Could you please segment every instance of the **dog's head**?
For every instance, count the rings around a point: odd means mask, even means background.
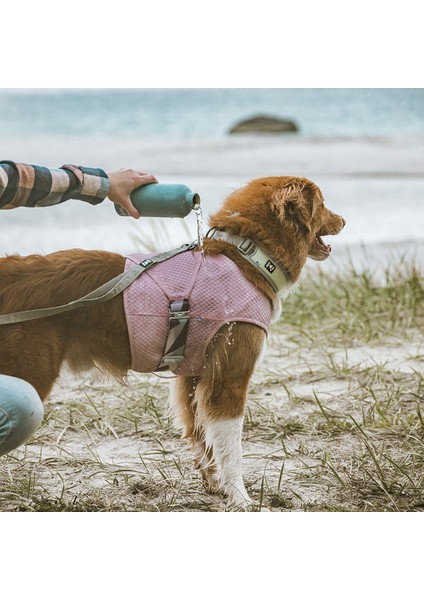
[[[230,195],[226,200],[222,209],[211,218],[211,226],[223,228],[240,235],[254,238],[259,243],[265,246],[296,280],[307,257],[317,260],[326,260],[331,252],[331,247],[323,241],[322,236],[338,234],[344,228],[345,220],[325,207],[322,193],[314,183],[305,178],[293,177],[269,177],[254,180]]]
[[[311,181],[301,178],[295,178],[275,194],[273,205],[281,221],[284,221],[286,225],[291,221],[292,226],[306,241],[308,248],[307,257],[320,261],[327,259],[331,252],[331,246],[324,243],[322,236],[339,234],[345,225],[345,219],[329,210],[324,204],[324,198],[319,188]]]

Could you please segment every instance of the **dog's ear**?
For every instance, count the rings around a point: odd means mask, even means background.
[[[284,222],[291,221],[297,226],[301,226],[309,232],[312,218],[314,205],[313,198],[315,191],[308,185],[294,183],[286,186],[274,193],[273,201],[271,206],[276,213],[280,221]]]

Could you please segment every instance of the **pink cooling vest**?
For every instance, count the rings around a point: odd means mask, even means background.
[[[163,356],[169,329],[169,303],[174,300],[188,298],[190,303],[190,317],[183,361],[174,372],[178,375],[195,376],[200,375],[206,359],[206,350],[209,343],[221,327],[229,322],[240,321],[252,323],[262,328],[267,332],[271,319],[272,308],[268,299],[251,283],[245,277],[235,263],[224,255],[207,255],[203,261],[200,252],[187,251],[154,266],[139,277],[124,292],[124,305],[132,356],[132,370],[147,373],[157,370]],[[125,271],[146,258],[150,258],[153,254],[135,254],[127,257]]]

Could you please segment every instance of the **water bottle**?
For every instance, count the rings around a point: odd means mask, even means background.
[[[175,217],[182,218],[188,215],[190,211],[200,206],[200,196],[196,193],[192,192],[186,185],[180,184],[166,184],[155,183],[142,186],[133,191],[130,195],[132,202],[142,217]],[[121,216],[128,216],[128,213],[120,206],[115,203],[115,210]]]

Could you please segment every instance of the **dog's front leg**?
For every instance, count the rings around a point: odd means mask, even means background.
[[[223,327],[210,345],[205,373],[199,379],[195,393],[195,423],[197,431],[203,431],[206,450],[213,458],[217,471],[220,488],[228,497],[230,505],[239,508],[247,508],[253,504],[245,488],[242,478],[242,446],[241,441],[245,407],[249,382],[264,343],[265,333],[255,325],[237,322]]]
[[[211,449],[207,449],[205,443],[205,433],[202,424],[198,422],[196,415],[196,409],[197,399],[195,394],[199,378],[195,377],[179,377],[171,381],[169,400],[169,408],[175,424],[182,430],[182,437],[190,441],[194,457],[195,468],[199,470],[205,486],[208,491],[212,493],[219,491],[219,482],[216,473],[216,468]]]
[[[205,424],[205,435],[206,447],[212,451],[218,470],[219,480],[221,488],[228,498],[230,506],[238,508],[247,508],[253,504],[245,488],[242,477],[242,446],[241,442],[243,422],[243,415],[235,418],[215,420],[208,420]]]

